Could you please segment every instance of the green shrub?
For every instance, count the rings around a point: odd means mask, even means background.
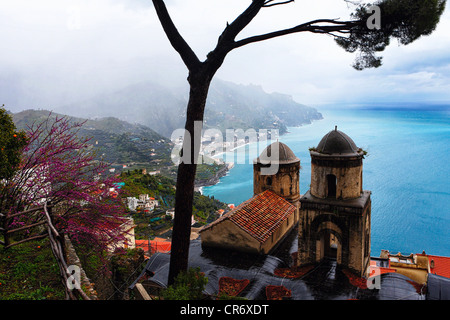
[[[175,279],[174,284],[163,291],[162,296],[164,300],[199,300],[203,298],[203,291],[205,287],[208,282],[208,280],[202,272],[200,272],[200,268],[191,268],[186,272],[181,272]]]

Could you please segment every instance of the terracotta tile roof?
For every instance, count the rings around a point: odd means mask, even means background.
[[[164,253],[168,253],[171,252],[171,241],[166,240],[166,239],[155,237],[154,239],[150,241],[150,249],[152,254],[158,252]]]
[[[135,247],[138,248],[142,248],[145,253],[149,252],[149,241],[147,240],[135,240]]]
[[[438,275],[445,277],[450,278],[450,257],[437,256],[431,255],[427,255],[430,265],[430,273]]]
[[[143,249],[146,258],[148,258],[149,257],[145,254],[153,254],[157,252],[166,253],[170,253],[171,251],[171,242],[165,239],[156,237],[152,240],[135,240],[135,244],[136,248],[140,248]]]
[[[242,203],[233,210],[227,213],[203,229],[202,231],[211,227],[224,220],[228,219],[263,244],[270,237],[273,232],[277,230],[284,220],[293,214],[296,208],[287,201],[270,190],[267,190],[259,194]]]

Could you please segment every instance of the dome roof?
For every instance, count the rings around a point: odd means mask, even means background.
[[[296,157],[292,150],[285,144],[278,141],[276,141],[264,149],[260,155],[256,160],[259,163],[271,163],[286,164],[298,162],[301,160]],[[278,158],[276,154],[272,154],[272,152],[278,152]]]
[[[354,141],[347,135],[344,132],[337,130],[337,126],[334,128],[336,129],[329,132],[323,137],[314,151],[324,154],[358,154],[360,149],[356,145]]]

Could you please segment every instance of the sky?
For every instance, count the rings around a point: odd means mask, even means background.
[[[140,82],[151,81],[176,85],[186,85],[187,70],[165,36],[150,0],[15,0],[0,2],[0,103],[13,112],[31,108],[49,108],[86,100],[101,94],[109,93]],[[216,77],[237,83],[259,85],[267,92],[278,92],[292,95],[297,102],[313,106],[327,104],[356,105],[360,104],[417,103],[450,103],[450,14],[447,8],[435,32],[407,46],[400,46],[394,40],[383,53],[383,67],[356,72],[351,66],[356,56],[338,47],[331,36],[305,33],[291,35],[239,48],[229,54]],[[202,61],[213,48],[227,22],[231,22],[250,4],[250,0],[166,0],[167,7],[180,32]],[[238,37],[242,38],[293,26],[316,18],[332,18],[347,19],[353,8],[343,0],[298,0],[293,3],[264,9]]]

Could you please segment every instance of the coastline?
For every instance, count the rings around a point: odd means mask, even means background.
[[[234,167],[234,162],[229,162],[223,161],[223,155],[225,155],[230,152],[232,152],[246,146],[252,146],[253,144],[266,143],[264,147],[268,146],[267,141],[271,141],[273,139],[267,139],[259,141],[246,142],[240,145],[211,156],[210,157],[216,160],[222,161],[227,165],[227,169],[226,169],[224,174],[217,175],[207,183],[199,184],[200,185],[195,184],[194,191],[200,192],[203,196],[203,188],[213,186],[219,183],[221,178],[227,175],[230,170]],[[309,123],[307,123],[292,127],[292,128],[305,126],[310,125],[315,121],[319,121],[325,119],[321,113],[321,119],[311,119]],[[293,133],[288,130],[279,136],[287,136]]]
[[[194,187],[194,191],[200,192],[203,196],[203,187],[206,187],[215,185],[219,183],[221,178],[227,175],[230,170],[234,167],[234,163],[232,162],[225,162],[226,168],[225,166],[225,170],[218,171],[213,178],[209,179],[207,182],[203,182],[197,183]]]
[[[373,212],[371,246],[374,253],[387,248],[392,252],[409,253],[425,250],[436,255],[449,256],[449,250],[443,241],[448,232],[448,217],[442,209],[448,202],[448,181],[442,173],[445,172],[448,146],[444,143],[448,140],[449,113],[425,110],[419,113],[409,111],[373,110],[333,110],[324,111],[324,121],[314,121],[312,126],[307,126],[303,129],[289,128],[290,133],[280,140],[299,152],[303,152],[303,173],[300,179],[300,190],[307,191],[310,187],[310,162],[308,148],[317,144],[321,137],[337,124],[341,128],[360,145],[369,149],[370,154],[364,161],[363,188],[372,191]],[[212,195],[223,202],[238,203],[246,200],[252,193],[250,168],[243,166],[236,166],[235,170],[217,187],[203,189],[203,194]],[[247,172],[247,183],[242,182],[242,172]],[[398,162],[399,149],[404,161]],[[409,174],[416,168],[415,175]],[[421,144],[414,144],[419,138]],[[433,161],[430,166],[431,153]]]
[[[218,153],[210,157],[216,160],[222,161],[226,164],[226,170],[218,174],[212,179],[210,179],[209,183],[195,184],[194,191],[200,192],[203,196],[203,188],[206,187],[213,186],[219,183],[221,178],[227,175],[230,170],[234,167],[234,162],[227,162],[223,160],[223,157],[219,160],[220,157],[227,154],[227,153],[232,152],[241,148],[255,144],[262,143],[266,143],[265,148],[267,145],[267,141],[271,141],[271,139],[267,139],[259,141],[246,142],[238,146],[232,148],[223,152]],[[280,134],[283,136],[291,134],[290,130],[285,132],[286,133]]]

